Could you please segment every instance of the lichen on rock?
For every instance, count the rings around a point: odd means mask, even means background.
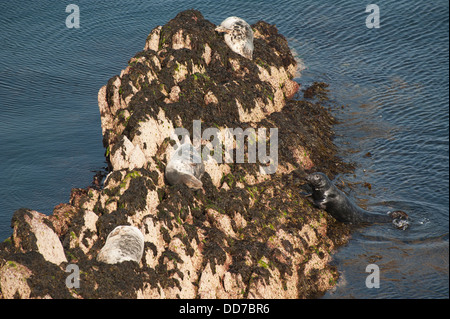
[[[223,40],[223,36],[214,30],[216,26],[193,9],[180,13],[165,25],[154,28],[148,36],[143,50],[130,59],[127,67],[99,90],[98,98],[104,144],[110,171],[101,188],[73,189],[69,203],[58,205],[51,216],[42,216],[29,210],[20,210],[13,219],[14,235],[0,246],[0,283],[7,282],[6,288],[2,287],[2,297],[61,298],[307,298],[319,296],[335,284],[338,274],[329,263],[333,250],[347,240],[349,229],[313,206],[299,191],[309,169],[321,170],[331,176],[347,167],[336,156],[336,147],[332,144],[334,119],[326,105],[325,84],[313,84],[307,91],[307,98],[302,98],[297,92],[299,85],[294,79],[298,76],[297,64],[284,37],[273,25],[260,21],[252,25],[254,36],[253,60],[247,59],[232,51]],[[216,128],[222,132],[226,128],[256,129],[278,128],[278,166],[275,174],[262,174],[263,163],[214,162],[205,157],[205,172],[201,178],[202,188],[197,190],[182,184],[169,185],[165,177],[165,170],[174,144],[170,137],[176,128],[185,128],[189,133],[199,119],[203,128]],[[137,227],[144,236],[144,250],[141,260],[109,264],[98,262],[97,257],[111,231],[120,224]],[[52,242],[50,251],[41,249],[41,241],[28,221],[30,214],[43,225]],[[68,275],[65,271],[68,264],[76,264],[80,270],[80,288],[70,288],[64,283]],[[19,286],[11,285],[11,262],[20,264],[19,277],[24,278]],[[247,155],[250,141],[248,137],[243,146]],[[201,147],[209,142],[200,140]],[[315,91],[320,93],[319,99],[315,98]],[[237,148],[234,143],[234,161]]]

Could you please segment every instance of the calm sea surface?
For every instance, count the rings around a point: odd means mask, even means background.
[[[58,1],[18,1],[2,0],[0,6],[0,241],[11,235],[10,218],[17,208],[28,207],[49,215],[57,204],[68,201],[71,188],[89,186],[95,171],[102,170],[105,166],[97,98],[98,89],[111,77],[125,68],[130,57],[143,48],[146,37],[152,28],[166,23],[182,10],[196,8],[208,19],[218,25],[227,16],[238,15],[252,24],[261,19],[276,25],[306,66],[299,81],[304,87],[316,80],[329,83],[333,100],[346,107],[335,111],[342,124],[337,125],[337,143],[345,160],[357,163],[355,175],[337,177],[356,186],[345,190],[353,199],[368,210],[381,211],[400,209],[408,212],[412,218],[412,225],[407,231],[400,231],[386,225],[378,225],[355,230],[350,243],[336,252],[333,262],[342,275],[336,289],[327,293],[324,298],[449,298],[449,5],[447,1],[380,1],[380,29],[366,28],[365,2],[351,1],[227,1],[72,1],[80,7],[80,29],[68,29],[65,25],[67,3]],[[365,267],[374,263],[380,268],[380,288],[367,288],[365,283],[368,274]]]

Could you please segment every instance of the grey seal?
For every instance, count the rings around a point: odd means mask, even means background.
[[[134,261],[139,263],[142,257],[144,249],[144,237],[141,231],[137,228],[133,226],[124,225],[122,226],[118,226],[108,234],[105,244],[98,254],[97,259],[98,261],[110,264],[116,264],[125,261]]]
[[[331,182],[325,174],[318,172],[310,174],[306,177],[307,183],[313,188],[312,196],[315,205],[320,208],[325,210],[334,217],[338,221],[352,224],[377,223],[393,223],[395,227],[402,229],[406,229],[409,225],[407,221],[408,215],[402,211],[389,212],[386,214],[373,213],[365,210],[359,207],[354,203],[341,191]]]
[[[193,189],[201,189],[203,186],[201,179],[205,171],[205,167],[200,154],[194,147],[193,145],[188,142],[187,143],[179,144],[176,149],[172,153],[165,171],[166,178],[170,185],[173,185],[182,183]]]
[[[226,34],[224,36],[225,42],[230,48],[233,51],[251,60],[254,48],[253,43],[253,30],[247,22],[240,18],[233,16],[224,20],[215,30],[218,32],[223,32]]]

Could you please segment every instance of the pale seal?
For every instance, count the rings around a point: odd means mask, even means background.
[[[403,229],[408,228],[408,215],[402,211],[389,212],[386,214],[381,214],[369,212],[359,207],[355,204],[341,191],[331,182],[325,174],[318,172],[307,176],[306,180],[313,190],[312,195],[315,205],[320,208],[325,210],[337,220],[341,222],[356,224],[371,223],[387,223],[392,222],[395,227]]]
[[[233,16],[224,20],[215,30],[219,32],[223,32],[226,34],[224,36],[225,42],[230,48],[233,51],[251,60],[254,48],[253,43],[253,30],[247,22],[240,18]]]
[[[98,261],[110,264],[115,264],[127,261],[134,261],[139,263],[142,257],[144,249],[144,237],[141,231],[137,228],[133,226],[117,226],[107,237],[105,244],[98,254],[97,259]]]
[[[182,183],[193,189],[201,189],[203,186],[201,179],[205,171],[205,167],[200,154],[194,147],[193,145],[188,142],[187,143],[179,144],[177,148],[172,153],[166,168],[165,173],[166,178],[170,185],[173,185]]]

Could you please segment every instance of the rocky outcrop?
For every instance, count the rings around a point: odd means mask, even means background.
[[[14,224],[14,231],[13,236],[15,248],[19,251],[23,252],[33,250],[38,252],[43,256],[46,261],[59,265],[63,262],[67,262],[62,245],[57,235],[51,227],[51,225],[47,225],[48,218],[44,215],[35,211],[22,209],[15,212],[11,222]]]
[[[106,156],[110,164],[110,171],[101,188],[73,189],[69,203],[57,205],[52,215],[46,216],[27,209],[18,210],[13,217],[13,235],[0,246],[0,289],[3,297],[36,298],[307,298],[319,296],[334,285],[339,274],[329,264],[331,251],[347,241],[348,229],[323,212],[313,207],[299,190],[307,171],[313,168],[324,172],[331,176],[345,167],[335,155],[336,149],[332,142],[334,120],[326,106],[326,84],[315,84],[306,90],[309,98],[292,99],[300,86],[294,81],[299,69],[286,40],[273,25],[260,21],[253,25],[254,45],[253,60],[249,60],[230,50],[212,24],[197,11],[189,10],[180,13],[165,25],[157,27],[150,32],[143,50],[130,59],[127,67],[99,90],[98,98]],[[197,190],[182,184],[170,186],[165,178],[164,173],[175,143],[170,138],[176,128],[185,128],[190,134],[194,129],[199,120],[202,128],[216,128],[220,137],[227,128],[254,129],[265,128],[270,141],[270,128],[277,128],[277,170],[272,174],[267,174],[265,161],[236,163],[236,154],[240,146],[236,141],[230,144],[235,154],[231,161],[216,162],[208,152],[204,153],[205,173],[201,176],[202,188]],[[144,236],[143,259],[110,264],[96,259],[111,231],[121,224],[137,227]],[[67,284],[69,264],[78,268],[79,287]],[[265,137],[259,136],[255,139],[248,137],[243,149],[248,155],[249,146]],[[208,139],[197,139],[199,146],[212,148]]]

